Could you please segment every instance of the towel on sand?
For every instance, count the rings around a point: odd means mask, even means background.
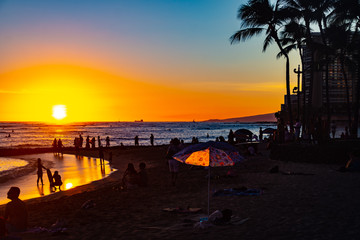
[[[229,189],[222,189],[217,191],[212,195],[215,196],[258,196],[262,194],[262,190],[256,189],[233,188]]]

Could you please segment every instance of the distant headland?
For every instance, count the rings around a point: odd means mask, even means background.
[[[203,122],[240,122],[244,123],[255,122],[276,122],[275,114],[273,113],[267,113],[269,114],[265,114],[250,116],[240,117],[236,118],[220,119],[210,119]]]

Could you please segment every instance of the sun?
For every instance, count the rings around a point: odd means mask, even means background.
[[[64,119],[67,116],[66,111],[66,106],[64,105],[54,105],[52,109],[52,115],[55,119],[60,120]]]

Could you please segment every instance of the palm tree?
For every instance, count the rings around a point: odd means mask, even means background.
[[[352,116],[351,107],[350,94],[348,78],[348,71],[351,65],[351,60],[346,56],[349,56],[348,51],[349,53],[349,42],[350,32],[345,25],[341,25],[343,26],[332,24],[327,30],[327,34],[332,51],[335,58],[340,62],[341,70],[343,77],[345,85],[345,89],[347,106],[348,121],[348,125],[352,130]]]
[[[352,54],[357,67],[357,80],[355,97],[355,102],[353,110],[354,116],[354,121],[353,126],[350,130],[353,137],[357,137],[358,131],[359,119],[360,97],[360,53],[359,44],[360,18],[360,2],[357,0],[349,0],[343,1],[339,0],[334,3],[334,10],[331,15],[332,21],[334,25],[341,26],[347,29],[351,32],[349,47]]]
[[[275,42],[286,60],[286,88],[288,104],[289,122],[291,131],[293,131],[293,119],[290,94],[290,73],[289,68],[290,62],[288,54],[283,47],[280,39],[278,35],[278,30],[282,27],[287,14],[290,14],[280,7],[280,0],[276,1],[275,5],[272,5],[269,0],[249,0],[248,3],[242,5],[238,11],[238,19],[242,20],[241,29],[230,37],[231,44],[232,44],[247,40],[252,37],[265,32],[266,36],[263,45],[263,53],[271,43]]]
[[[305,44],[306,29],[304,25],[300,23],[295,19],[291,19],[290,22],[285,25],[283,30],[281,33],[282,41],[282,45],[285,46],[284,49],[288,53],[293,50],[298,50],[299,55],[300,57],[302,73],[302,92],[303,96],[302,117],[303,126],[302,130],[305,131],[306,123],[305,125],[306,117],[306,97],[305,99],[306,86],[304,80],[304,75],[306,71],[304,67],[304,51],[303,47]],[[282,56],[281,52],[278,53],[278,58]],[[299,97],[297,101],[300,101]],[[300,116],[297,117],[300,118]]]
[[[322,41],[322,49],[324,50],[325,64],[325,79],[326,101],[327,123],[331,123],[331,112],[330,105],[329,86],[329,50],[328,41],[325,34],[325,31],[328,25],[328,18],[329,14],[333,8],[333,4],[334,0],[316,0],[312,2],[313,13],[313,17],[316,22],[319,29]]]

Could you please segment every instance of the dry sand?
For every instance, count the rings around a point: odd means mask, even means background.
[[[230,208],[236,218],[248,220],[239,225],[234,224],[222,226],[216,226],[205,229],[193,229],[193,223],[188,223],[187,219],[199,219],[200,215],[205,215],[207,208],[207,170],[182,164],[176,188],[171,186],[169,174],[165,159],[166,146],[156,146],[154,147],[130,147],[126,149],[112,148],[113,156],[113,164],[119,171],[107,178],[90,184],[42,198],[27,200],[30,229],[40,231],[21,234],[23,239],[191,239],[360,239],[360,173],[338,173],[339,165],[311,164],[275,161],[268,159],[265,149],[260,149],[263,155],[249,158],[246,162],[233,167],[239,176],[232,178],[223,177],[229,168],[212,168],[211,190],[244,186],[264,190],[261,196],[220,196],[211,198],[211,210]],[[121,191],[113,189],[119,182],[127,164],[132,161],[138,170],[138,162],[146,162],[150,187]],[[203,212],[199,214],[165,212],[161,209],[168,207],[180,207],[185,208],[189,206],[202,208]],[[286,175],[279,173],[269,173],[269,169],[277,164],[281,171],[314,174],[312,175]],[[62,232],[48,232],[53,224],[59,220],[59,226],[64,228]],[[81,205],[88,200],[92,200],[97,205],[92,208],[81,209]],[[97,151],[87,150],[84,154],[90,156],[97,156]],[[0,212],[4,211],[4,206],[0,206]]]

